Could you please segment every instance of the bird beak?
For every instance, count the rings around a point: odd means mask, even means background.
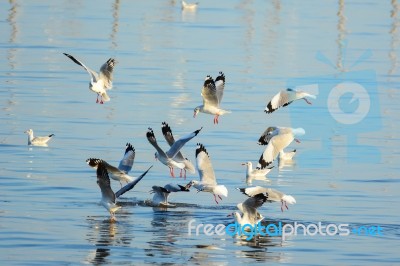
[[[232,217],[233,215],[233,213],[231,213],[226,216],[227,217]]]
[[[247,163],[243,163],[240,165],[247,165]]]

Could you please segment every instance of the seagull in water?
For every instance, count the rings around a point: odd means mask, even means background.
[[[283,213],[283,206],[285,206],[287,210],[288,208],[287,204],[295,204],[296,202],[295,198],[293,196],[284,194],[283,192],[270,188],[266,188],[259,186],[254,186],[256,187],[241,188],[237,188],[239,191],[246,195],[250,197],[253,197],[258,194],[265,194],[268,198],[268,202],[281,202],[281,210]]]
[[[195,11],[197,8],[199,3],[198,2],[194,3],[188,3],[183,0],[181,2],[181,4],[182,10]]]
[[[114,67],[116,62],[114,58],[110,58],[101,66],[99,74],[86,66],[80,61],[71,55],[66,53],[62,53],[66,56],[69,57],[72,61],[81,66],[89,73],[91,79],[89,85],[89,89],[97,94],[97,98],[96,103],[103,104],[105,100],[105,102],[110,101],[110,99],[106,91],[112,88],[113,72]],[[100,101],[98,100],[100,95]]]
[[[218,203],[216,196],[222,201],[221,195],[225,197],[229,196],[227,188],[223,185],[218,185],[216,179],[214,171],[207,151],[202,144],[198,143],[195,153],[196,153],[196,157],[197,167],[200,179],[201,181],[193,180],[186,185],[187,189],[193,186],[199,191],[208,192],[213,194],[215,202]]]
[[[260,207],[268,200],[268,196],[267,194],[259,193],[249,198],[242,203],[237,204],[237,208],[243,213],[242,215],[238,212],[234,212],[228,215],[229,216],[233,216],[237,223],[244,225],[246,224],[255,225],[262,221],[264,217],[256,210]]]
[[[247,184],[251,184],[252,180],[267,180],[266,176],[271,170],[274,166],[267,168],[262,169],[258,168],[253,169],[252,164],[253,163],[249,161],[241,164],[247,166],[246,173],[246,182]]]
[[[108,176],[107,166],[102,162],[100,162],[97,167],[97,183],[100,188],[102,196],[100,203],[102,206],[108,210],[111,216],[111,222],[115,222],[115,212],[121,208],[121,206],[116,205],[116,199],[125,193],[130,190],[145,176],[152,166],[137,178],[123,187],[115,193],[113,191],[111,188],[109,174]]]
[[[309,93],[303,91],[299,91],[288,88],[289,89],[283,90],[281,91],[272,98],[267,105],[264,111],[267,113],[271,113],[281,107],[284,107],[296,100],[302,99],[308,103],[309,104],[313,104],[305,97],[309,97],[315,99],[316,99],[316,96]]]
[[[112,179],[118,181],[121,185],[122,188],[122,183],[123,181],[127,183],[132,182],[134,178],[128,175],[129,172],[132,168],[134,162],[135,154],[135,150],[133,146],[129,143],[127,143],[126,146],[124,155],[119,164],[118,168],[109,164],[105,161],[101,159],[95,158],[90,158],[86,160],[86,163],[93,168],[96,169],[98,168],[98,164],[101,163],[105,166]]]
[[[224,110],[220,108],[220,104],[222,100],[224,90],[225,82],[225,76],[223,72],[219,72],[220,75],[214,81],[212,77],[208,75],[205,80],[204,83],[201,94],[203,98],[203,105],[197,106],[194,110],[194,118],[200,112],[214,115],[214,124],[218,124],[218,117],[227,113],[231,113],[230,111]]]
[[[182,177],[182,171],[184,171],[184,177],[186,180],[186,171],[188,171],[193,174],[195,174],[195,168],[191,161],[182,155],[181,151],[177,151],[179,152],[175,155],[174,160],[178,162],[182,162],[186,165],[185,166],[181,171],[180,173],[180,177]],[[172,131],[170,127],[166,122],[162,122],[162,132],[167,143],[172,147],[175,142],[175,140],[173,136]]]
[[[163,187],[159,186],[152,186],[152,190],[149,192],[154,194],[152,201],[152,205],[160,207],[176,207],[175,205],[168,203],[168,198],[171,192],[189,192],[189,190],[186,186],[182,186],[177,184],[168,184]]]
[[[305,130],[302,128],[275,127],[269,127],[261,136],[258,143],[261,145],[267,145],[264,151],[259,160],[257,167],[263,169],[270,165],[276,158],[280,152],[290,144],[294,140],[299,143],[300,141],[294,137],[296,136],[305,134]]]
[[[149,127],[146,136],[149,142],[156,150],[155,156],[160,162],[169,167],[171,177],[175,177],[173,168],[176,167],[180,169],[185,169],[185,162],[180,162],[175,160],[175,157],[182,147],[190,140],[196,136],[200,132],[202,128],[195,131],[182,137],[176,141],[173,144],[168,151],[163,151],[159,146],[156,140],[153,130]]]
[[[47,136],[38,136],[34,137],[32,129],[28,129],[28,130],[23,133],[29,134],[28,135],[28,145],[37,146],[47,146],[47,142],[55,135],[53,134],[51,134]]]

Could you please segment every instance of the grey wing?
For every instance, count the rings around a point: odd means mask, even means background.
[[[250,197],[253,197],[258,194],[263,194],[269,191],[267,190],[269,189],[258,186],[254,186],[256,187],[239,188],[237,188],[239,191],[246,195]]]
[[[293,134],[287,133],[285,134],[279,134],[274,136],[269,142],[266,148],[260,158],[257,166],[261,169],[263,169],[268,166],[275,160],[279,153],[280,152],[290,144],[293,140],[294,139]]]
[[[115,59],[111,58],[110,58],[101,66],[100,71],[100,78],[104,80],[104,84],[107,89],[111,89],[112,87],[113,74],[113,70],[115,65]]]
[[[285,194],[282,192],[271,188],[267,188],[268,197],[268,201],[280,202]]]
[[[267,105],[264,111],[267,113],[271,113],[278,109],[278,108],[283,107],[288,105],[293,101],[290,97],[291,89],[282,91],[275,95]]]
[[[162,132],[165,139],[170,146],[171,147],[174,145],[175,141],[174,137],[173,136],[172,131],[170,127],[166,122],[162,122]],[[181,152],[179,150],[173,158],[177,161],[184,161],[185,159]]]
[[[216,78],[215,82],[216,92],[218,100],[218,104],[220,104],[222,100],[224,91],[225,81],[225,76],[223,72],[219,72],[219,76]]]
[[[169,158],[174,158],[183,146],[190,140],[196,136],[200,132],[202,128],[199,129],[193,132],[182,137],[174,143],[166,153]]]
[[[262,134],[259,139],[258,142],[259,145],[267,145],[271,139],[275,134],[271,134],[278,128],[274,127],[268,127]]]
[[[123,187],[115,193],[115,195],[117,198],[124,194],[125,193],[133,188],[148,172],[152,167],[151,165],[147,170],[134,180]]]
[[[135,157],[135,148],[129,143],[127,143],[124,155],[119,164],[118,169],[128,174],[131,169],[132,169]]]
[[[215,175],[211,161],[207,152],[205,148],[202,144],[199,143],[196,150],[196,156],[197,168],[199,173],[200,181],[204,184],[216,185],[217,184]]]
[[[160,148],[157,142],[153,131],[152,128],[148,128],[148,130],[146,134],[146,136],[150,144],[156,149],[160,156],[166,156],[165,152]]]
[[[110,179],[107,171],[106,166],[103,162],[100,162],[97,166],[97,171],[96,169],[97,177],[97,184],[99,185],[102,195],[103,198],[107,198],[108,199],[115,204],[116,200],[116,196],[112,190],[111,187],[110,183]]]
[[[217,91],[214,81],[211,76],[207,76],[204,82],[204,83],[201,94],[203,98],[203,104],[204,106],[208,105],[212,106],[219,107],[219,102],[218,98]]]
[[[262,193],[259,193],[247,199],[243,202],[242,207],[244,210],[249,209],[253,209],[255,210],[260,207],[269,199],[269,194],[268,196]]]
[[[66,56],[72,60],[72,61],[81,66],[89,73],[92,82],[97,82],[99,78],[98,73],[94,71],[86,66],[80,61],[78,60],[74,57],[73,56],[66,53],[62,53]]]
[[[184,186],[182,186],[178,184],[173,184],[171,183],[166,185],[165,184],[164,189],[165,189],[169,192],[178,192],[183,191],[187,192],[190,190]]]

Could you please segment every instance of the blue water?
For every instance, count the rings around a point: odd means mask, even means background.
[[[148,264],[206,264],[210,265],[284,263],[303,265],[400,265],[398,252],[399,234],[399,122],[399,2],[385,1],[201,1],[197,12],[181,11],[180,1],[11,1],[0,3],[1,24],[0,56],[3,60],[0,69],[0,119],[0,259],[5,265]],[[247,199],[234,188],[245,186],[245,169],[240,164],[247,161],[256,162],[264,149],[255,143],[267,126],[304,127],[306,134],[288,148],[298,150],[294,164],[278,169],[277,163],[269,175],[270,183],[254,180],[253,185],[269,186],[294,196],[298,203],[281,213],[279,204],[267,204],[259,210],[269,223],[348,224],[353,228],[377,225],[382,226],[383,236],[290,236],[285,242],[279,237],[263,237],[250,241],[228,236],[188,235],[188,222],[194,218],[197,224],[228,224],[234,221],[227,215],[236,209],[236,204]],[[177,193],[170,198],[179,207],[163,210],[145,205],[152,185],[164,185],[171,182],[184,184],[198,175],[189,175],[187,180],[169,178],[168,168],[154,160],[154,149],[144,137],[148,127],[152,127],[161,146],[167,148],[160,131],[162,121],[167,121],[177,137],[204,126],[202,132],[184,147],[184,153],[195,163],[194,151],[197,142],[203,143],[209,152],[219,183],[228,186],[229,196],[217,206],[210,193]],[[152,165],[151,171],[133,190],[122,197],[116,223],[110,223],[107,211],[99,205],[100,195],[94,171],[84,163],[88,157],[99,157],[117,166],[127,142],[131,142],[137,150],[133,174],[138,175]],[[213,116],[202,114],[193,119],[193,109],[201,103],[201,88],[206,74],[216,77],[219,71],[226,73],[226,85],[222,106],[233,113],[220,117],[218,125],[213,125]],[[64,56],[64,52],[74,55],[96,71],[109,57],[116,57],[114,87],[109,93],[111,101],[103,105],[95,104],[95,94],[88,91],[88,74]],[[300,100],[267,116],[263,111],[268,100],[281,89],[301,85],[319,94],[311,106]],[[337,100],[346,120],[368,100],[369,108],[361,121],[350,124],[339,122],[328,110],[333,88],[349,82],[364,88],[366,92],[352,102],[353,93],[346,92]],[[24,131],[30,128],[38,135],[55,134],[48,147],[29,147]]]

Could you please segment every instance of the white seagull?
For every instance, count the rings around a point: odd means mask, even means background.
[[[285,148],[294,140],[297,142],[301,142],[294,137],[300,135],[305,135],[305,130],[302,128],[275,127],[269,127],[262,135],[259,140],[259,144],[263,145],[267,145],[264,151],[259,160],[257,167],[261,169],[265,168],[271,164],[276,158],[281,151]]]
[[[71,55],[66,53],[62,53],[66,56],[69,57],[72,61],[81,66],[89,73],[91,79],[89,85],[89,89],[97,94],[97,98],[96,103],[103,104],[105,100],[105,102],[110,101],[110,99],[106,91],[112,88],[113,72],[114,67],[116,62],[114,58],[110,58],[101,66],[99,74],[86,66],[80,61]],[[100,102],[99,99],[99,95],[100,97]]]
[[[215,83],[212,77],[208,75],[205,80],[204,83],[201,94],[203,98],[203,105],[197,106],[194,110],[194,118],[200,112],[214,115],[214,124],[218,124],[218,117],[227,113],[231,113],[230,111],[224,110],[220,108],[220,104],[222,100],[223,96],[224,89],[225,83],[225,76],[223,72],[219,72],[220,75],[216,78]]]
[[[256,210],[263,205],[268,199],[268,195],[262,194],[264,193],[259,193],[247,199],[242,203],[237,204],[238,209],[243,213],[242,215],[238,212],[234,212],[227,216],[233,216],[237,222],[238,223],[242,225],[248,224],[253,225],[255,225],[262,221],[264,217]]]
[[[253,169],[252,164],[249,160],[248,162],[241,164],[247,166],[246,169],[246,182],[247,184],[251,184],[252,180],[267,180],[266,176],[271,170],[274,166],[267,168],[262,169],[258,168]]]
[[[303,91],[299,91],[288,88],[288,89],[280,91],[280,92],[273,97],[267,105],[264,111],[267,113],[271,113],[281,107],[284,107],[296,100],[302,99],[306,101],[309,105],[310,104],[312,103],[307,99],[304,97],[309,97],[315,99],[316,99],[316,96]]]
[[[150,193],[154,193],[153,200],[152,198],[152,203],[154,206],[165,207],[175,207],[175,205],[169,203],[168,200],[170,193],[175,192],[189,192],[189,190],[186,186],[182,186],[177,184],[168,184],[163,187],[159,186],[152,186],[152,191],[151,189]]]
[[[181,4],[182,10],[193,11],[195,11],[197,8],[199,3],[198,2],[194,3],[188,3],[183,0],[181,2]]]
[[[283,192],[270,188],[266,188],[259,186],[254,186],[256,187],[241,188],[237,188],[239,191],[248,196],[251,197],[261,193],[266,195],[268,198],[268,202],[281,202],[281,210],[283,213],[283,206],[285,206],[287,210],[288,208],[287,204],[295,204],[296,202],[295,198],[293,196],[284,194]]]
[[[182,169],[181,168],[180,177],[182,177],[182,171],[183,169],[184,173],[184,177],[186,180],[186,171],[188,171],[193,174],[195,174],[195,168],[193,164],[192,164],[190,160],[182,155],[181,151],[178,151],[178,152],[173,159],[178,162],[183,162],[186,166]],[[170,127],[166,122],[162,122],[162,132],[167,143],[172,147],[175,142],[175,140],[173,136],[172,131]]]
[[[123,187],[115,193],[112,191],[110,184],[110,179],[108,174],[106,165],[101,161],[98,165],[96,173],[97,173],[97,183],[99,186],[101,191],[102,197],[100,204],[109,211],[111,217],[111,221],[115,221],[115,212],[121,208],[121,206],[116,205],[116,199],[125,193],[130,190],[145,176],[152,166],[137,178]]]
[[[105,161],[101,159],[95,158],[90,158],[86,160],[86,163],[90,166],[95,169],[97,169],[99,163],[102,163],[106,168],[112,179],[118,181],[121,185],[122,188],[122,183],[123,181],[127,183],[132,182],[134,178],[134,177],[128,175],[129,172],[132,168],[134,162],[135,154],[135,150],[133,146],[129,143],[127,143],[126,146],[124,155],[119,164],[118,168],[113,166],[109,164]]]
[[[188,183],[186,187],[191,188],[189,187],[193,186],[199,191],[208,192],[213,194],[215,202],[218,204],[216,197],[217,195],[221,201],[222,200],[221,195],[225,197],[229,196],[227,188],[223,185],[218,185],[216,179],[214,171],[208,153],[205,148],[202,144],[198,143],[196,150],[196,157],[197,167],[200,179],[200,181],[194,180]]]
[[[28,129],[28,130],[23,133],[29,134],[28,135],[28,145],[37,146],[47,146],[47,142],[55,135],[53,134],[51,134],[47,136],[38,136],[34,137],[32,129]]]
[[[182,147],[190,140],[196,136],[200,132],[202,128],[195,131],[182,137],[176,141],[173,144],[168,151],[163,151],[159,146],[156,140],[153,130],[149,127],[146,136],[149,142],[156,150],[155,156],[160,162],[169,167],[171,177],[175,177],[173,168],[176,167],[180,169],[185,169],[185,163],[183,162],[175,161],[174,157],[175,157]]]

